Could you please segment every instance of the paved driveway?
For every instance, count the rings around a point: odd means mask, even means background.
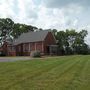
[[[27,60],[31,60],[31,57],[0,57],[0,62],[7,62],[18,61]]]

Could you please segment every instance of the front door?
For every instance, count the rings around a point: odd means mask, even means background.
[[[46,52],[48,55],[50,52],[50,47],[48,46],[45,48],[47,49]]]

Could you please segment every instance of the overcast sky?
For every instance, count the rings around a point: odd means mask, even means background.
[[[0,18],[6,18],[6,17],[10,18],[14,21],[16,22],[28,24],[36,26],[36,27],[46,29],[51,28],[55,28],[59,30],[63,30],[67,28],[76,28],[78,30],[83,29],[87,29],[89,33],[88,37],[87,38],[88,43],[90,44],[89,42],[90,40],[90,30],[89,32],[90,26],[90,0],[0,0]]]

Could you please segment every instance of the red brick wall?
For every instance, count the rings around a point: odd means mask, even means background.
[[[35,51],[35,43],[33,41],[31,44],[30,42],[30,47],[31,51]]]
[[[9,43],[5,42],[2,47],[3,50],[2,50],[4,54],[8,55],[8,51],[7,48],[8,44]]]
[[[8,56],[16,56],[16,52],[8,52]]]
[[[16,54],[15,50],[11,50],[11,48],[12,46],[6,42],[5,42],[2,47],[0,51],[1,51],[7,56],[16,56]]]
[[[50,32],[49,32],[45,39],[44,44],[44,53],[47,53],[47,47],[48,45],[52,45],[56,44],[56,41],[52,33]]]
[[[20,44],[15,46],[16,48],[16,55],[19,56],[23,56],[23,44]]]
[[[30,43],[31,51],[33,51],[37,50],[43,53],[42,41],[40,42],[34,42]]]
[[[23,51],[23,56],[30,56],[30,52],[29,47],[30,47],[29,44],[31,43],[24,43],[23,45],[23,49],[22,53]]]
[[[40,50],[38,51],[42,52],[42,42],[37,42],[36,45],[36,50]]]
[[[27,47],[29,43],[25,43],[21,45],[21,44],[16,46],[16,52],[18,56],[23,56],[21,55],[26,56],[30,56],[31,51],[39,50],[42,54],[43,53],[43,49],[44,50],[42,46],[42,41],[40,42],[31,42],[30,45],[30,51],[24,51],[25,46],[24,48],[23,45],[26,46],[27,44]],[[20,50],[20,51],[19,52],[19,50]]]
[[[9,45],[7,45],[8,55],[9,56],[16,56],[16,53],[15,46]]]

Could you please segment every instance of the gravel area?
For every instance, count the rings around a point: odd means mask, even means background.
[[[31,60],[31,57],[0,57],[0,62],[9,62],[18,61],[27,60]]]

